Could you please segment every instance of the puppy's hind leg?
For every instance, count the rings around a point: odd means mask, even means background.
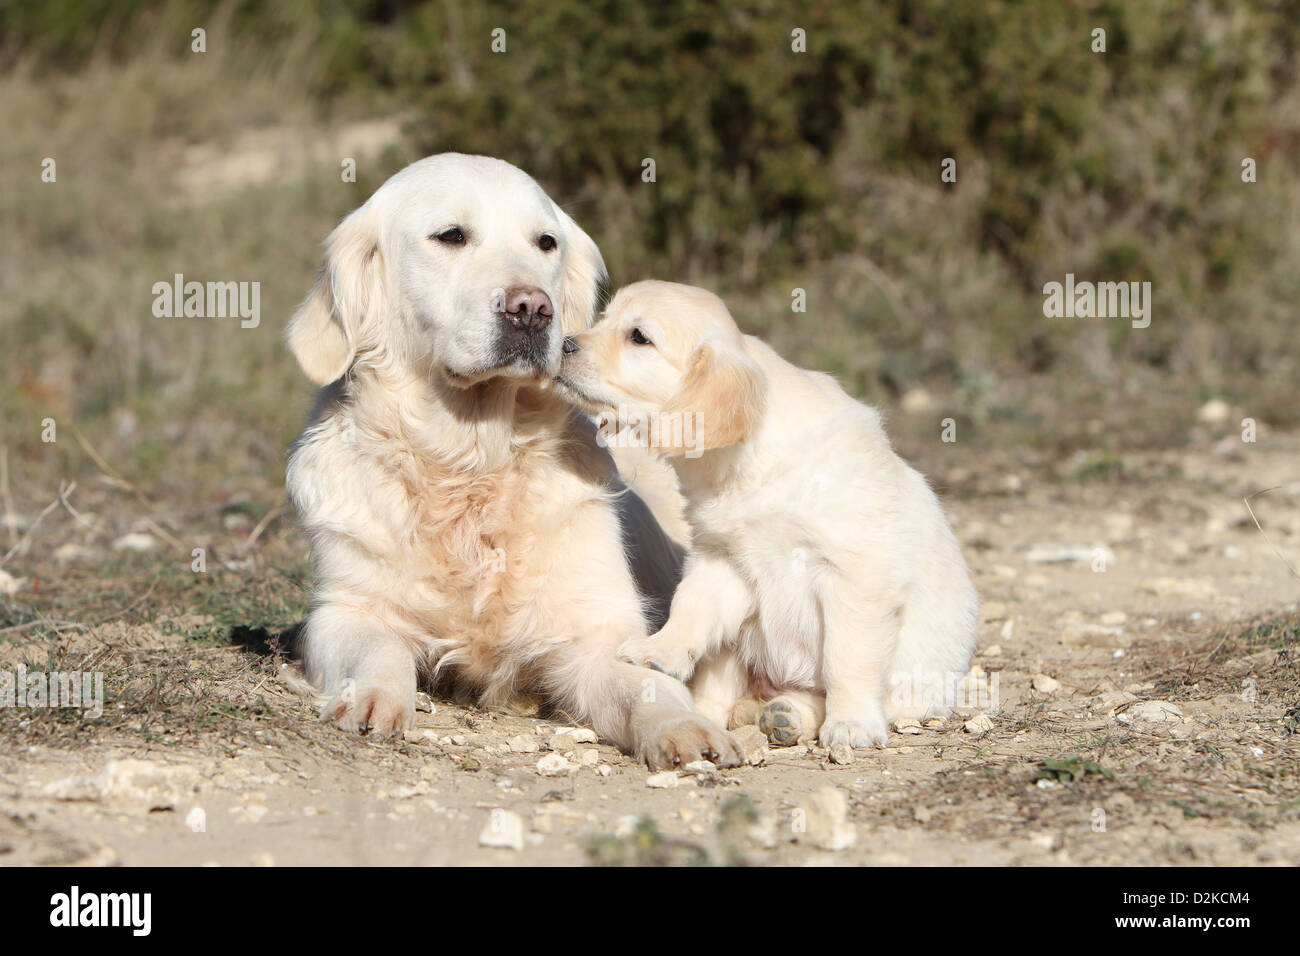
[[[734,707],[746,690],[749,682],[745,667],[731,648],[721,648],[710,653],[700,662],[689,685],[697,711],[704,716],[722,726],[728,726]]]
[[[823,724],[826,714],[826,700],[823,694],[812,691],[790,690],[769,701],[759,704],[755,722],[773,746],[789,746],[810,739]]]

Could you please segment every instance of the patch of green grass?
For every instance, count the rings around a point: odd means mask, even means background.
[[[1077,754],[1062,758],[1048,758],[1041,761],[1035,771],[1034,779],[1047,779],[1069,784],[1075,783],[1090,774],[1099,775],[1110,781],[1115,778],[1114,772],[1094,761],[1088,760]]]
[[[1129,472],[1122,456],[1112,451],[1096,451],[1089,454],[1085,459],[1071,474],[1071,479],[1078,482],[1099,481],[1114,481],[1125,477]]]

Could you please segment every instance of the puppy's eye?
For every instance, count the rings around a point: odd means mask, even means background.
[[[447,245],[459,246],[465,244],[466,237],[463,231],[458,227],[454,227],[428,237]]]
[[[647,345],[652,345],[652,343],[642,332],[640,328],[633,328],[630,334],[631,341],[635,344],[644,346]]]
[[[542,234],[538,240],[538,244],[541,250],[548,252],[554,250],[557,246],[557,241],[555,237],[549,234]]]

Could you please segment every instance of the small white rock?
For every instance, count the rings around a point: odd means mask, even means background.
[[[1181,723],[1184,718],[1180,709],[1174,704],[1164,701],[1145,701],[1131,706],[1116,717],[1119,722],[1129,725],[1172,726]]]
[[[520,851],[524,850],[524,821],[519,815],[511,811],[496,809],[491,812],[487,823],[480,833],[478,841],[480,846]]]
[[[595,732],[589,728],[579,727],[558,727],[555,732],[558,734],[565,734],[572,738],[574,742],[579,744],[586,743],[597,743],[598,738]]]
[[[553,753],[544,756],[539,759],[536,766],[538,773],[543,776],[550,777],[561,776],[570,772],[571,764],[565,757],[559,754]]]
[[[768,738],[756,725],[745,725],[736,729],[733,734],[745,757],[746,763],[752,766],[763,765],[770,753]]]
[[[127,550],[138,552],[145,552],[154,549],[157,545],[157,540],[151,535],[141,532],[131,532],[120,537],[113,542],[112,547],[114,551]]]
[[[648,788],[657,789],[663,789],[674,788],[678,786],[679,780],[677,773],[673,771],[666,771],[649,775],[646,779],[645,784]]]
[[[15,578],[7,572],[0,568],[0,595],[7,596],[12,596],[16,594],[26,582],[26,578]]]
[[[855,828],[848,820],[848,801],[844,792],[834,787],[824,787],[800,801],[799,809],[802,813],[802,827],[796,827],[796,839],[800,842],[809,842],[820,849],[831,851],[840,851],[850,848],[856,843],[857,835]]]
[[[518,753],[535,753],[540,752],[540,744],[535,736],[525,735],[520,734],[509,739],[507,743],[508,748],[511,752]]]
[[[1215,398],[1208,401],[1197,411],[1197,420],[1206,424],[1216,424],[1226,421],[1231,413],[1231,408],[1224,400]]]
[[[918,735],[922,733],[922,728],[918,719],[907,717],[899,717],[894,722],[894,730],[901,734],[914,735]]]
[[[1046,674],[1039,673],[1033,676],[1031,683],[1032,688],[1040,693],[1050,694],[1054,693],[1061,688],[1060,682]]]
[[[854,750],[849,744],[839,744],[830,749],[829,756],[832,763],[842,765],[851,764],[854,760]]]
[[[992,720],[987,714],[980,714],[968,720],[963,725],[964,731],[968,733],[981,734],[990,731],[994,725]]]

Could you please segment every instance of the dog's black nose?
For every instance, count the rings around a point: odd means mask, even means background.
[[[566,337],[563,341],[562,349],[564,354],[573,354],[580,350],[580,347],[573,338]]]

